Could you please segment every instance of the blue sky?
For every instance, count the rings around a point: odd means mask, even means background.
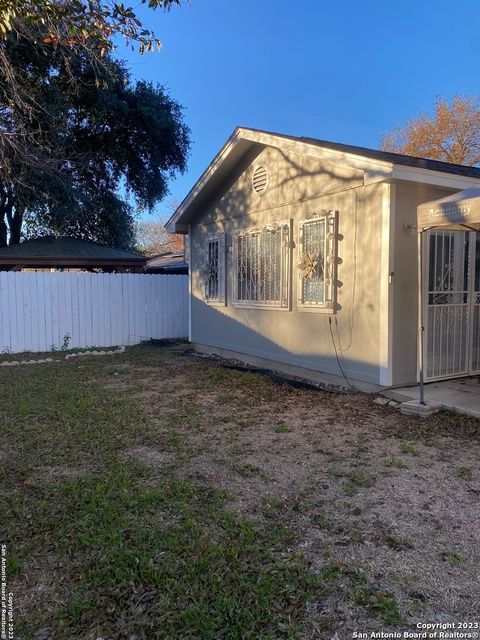
[[[457,93],[480,96],[480,0],[474,0],[376,0],[323,2],[319,0],[193,0],[167,13],[139,9],[146,25],[153,28],[164,44],[161,52],[140,56],[119,45],[117,55],[127,60],[135,77],[161,82],[185,108],[185,119],[192,131],[192,147],[187,172],[171,183],[169,198],[182,199],[236,126],[240,125],[373,147],[377,147],[383,134],[419,111],[430,109],[437,96],[451,97]],[[165,203],[157,208],[162,217],[169,214]]]

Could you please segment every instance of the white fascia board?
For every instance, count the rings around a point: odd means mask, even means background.
[[[212,175],[219,167],[232,150],[239,140],[238,129],[236,129],[214,158],[207,168],[199,178],[185,198],[165,225],[165,227],[169,233],[175,233],[176,229],[175,224],[184,212],[204,187]]]
[[[392,178],[402,180],[446,187],[461,190],[471,186],[480,184],[480,179],[478,178],[442,172],[435,170],[399,165],[394,165]]]

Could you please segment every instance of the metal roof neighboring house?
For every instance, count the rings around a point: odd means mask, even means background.
[[[188,274],[188,265],[185,261],[183,251],[181,252],[167,252],[150,257],[145,265],[145,271],[149,273],[187,274]]]
[[[40,269],[100,269],[105,271],[126,270],[142,271],[147,257],[138,253],[117,248],[104,246],[96,243],[69,237],[62,237],[47,236],[25,241],[19,244],[0,248],[0,270]]]

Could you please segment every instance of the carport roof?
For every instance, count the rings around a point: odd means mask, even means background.
[[[18,244],[0,248],[0,264],[6,265],[10,264],[54,266],[122,266],[141,265],[145,263],[147,258],[141,254],[70,237],[63,237],[45,236],[40,238],[25,241]]]

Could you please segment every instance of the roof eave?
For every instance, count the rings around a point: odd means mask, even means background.
[[[169,233],[178,233],[183,234],[188,233],[188,224],[182,223],[182,217],[188,208],[199,194],[213,174],[220,169],[220,166],[233,149],[238,141],[241,129],[237,127],[219,151],[184,199],[180,204],[170,219],[166,222],[165,227]]]
[[[165,225],[169,232],[187,233],[190,220],[189,210],[214,175],[218,175],[218,171],[227,173],[224,165],[225,161],[234,151],[239,142],[243,141],[248,145],[274,146],[284,151],[329,162],[333,164],[341,163],[350,167],[364,172],[365,183],[383,181],[388,181],[393,179],[408,180],[446,187],[462,189],[480,182],[479,178],[430,169],[397,164],[387,161],[344,150],[333,149],[326,146],[321,146],[302,139],[285,137],[271,133],[242,127],[237,127]]]
[[[437,186],[462,190],[471,186],[480,184],[480,177],[468,176],[442,171],[418,167],[414,167],[403,165],[393,165],[392,179],[403,180],[414,182],[419,182]]]
[[[246,146],[273,146],[295,154],[324,160],[328,162],[336,163],[342,161],[349,166],[361,170],[367,170],[369,174],[386,179],[391,177],[393,166],[390,162],[381,161],[354,154],[318,146],[306,141],[291,139],[269,133],[242,127],[237,127],[220,150],[171,217],[167,222],[165,226],[170,233],[188,233],[188,222],[185,214],[213,176],[222,170],[222,166],[227,158],[232,153],[240,141],[247,143],[241,151],[246,152]]]

